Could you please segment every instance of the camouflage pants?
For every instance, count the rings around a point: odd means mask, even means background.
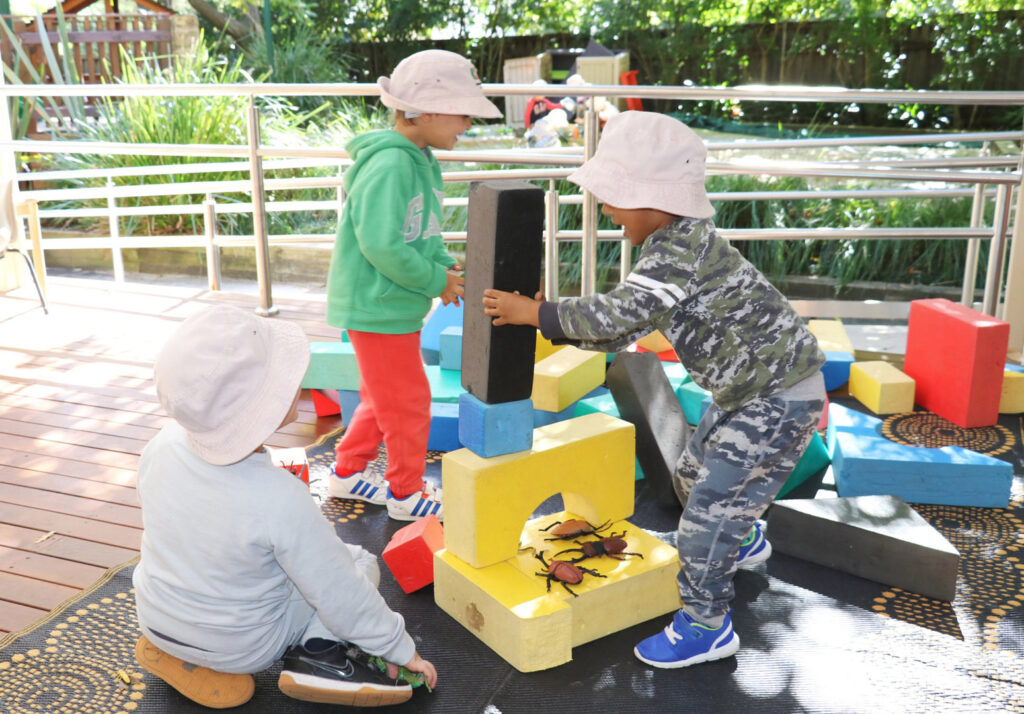
[[[823,380],[820,372],[788,389],[770,396],[752,400],[736,411],[726,412],[712,404],[701,419],[679,461],[673,480],[674,489],[684,508],[679,524],[677,543],[681,568],[678,579],[684,609],[698,619],[713,620],[726,614],[734,595],[733,579],[740,544],[769,506],[802,456],[819,420],[826,399]]]

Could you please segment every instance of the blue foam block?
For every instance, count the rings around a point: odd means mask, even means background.
[[[461,370],[462,344],[463,328],[459,326],[446,327],[440,334],[439,339],[439,364],[442,369],[449,370]]]
[[[455,403],[435,403],[431,403],[431,420],[428,441],[428,449],[438,451],[451,451],[461,448],[462,444],[459,439],[459,405]]]
[[[347,425],[351,423],[351,420],[354,414],[355,409],[361,401],[358,391],[348,390],[338,390],[339,402],[341,409],[341,416],[343,424]]]
[[[683,410],[684,416],[689,424],[696,425],[706,409],[710,406],[712,399],[709,391],[701,388],[691,380],[682,383],[675,388],[675,394]]]
[[[531,398],[489,405],[467,392],[459,396],[459,439],[464,446],[482,457],[491,457],[531,449],[533,441],[533,406]]]
[[[826,361],[821,368],[825,383],[826,390],[831,391],[844,385],[849,381],[850,367],[855,360],[853,354],[843,351],[824,351]]]
[[[453,304],[445,305],[439,304],[430,315],[421,331],[421,350],[425,363],[429,365],[439,365],[440,353],[440,336],[442,331],[449,327],[462,327],[464,314],[463,304],[461,300],[457,307]]]
[[[880,435],[881,420],[832,403],[830,407],[829,440],[833,471],[839,496],[846,497],[869,495],[895,495],[910,503],[1006,508],[1009,502],[1013,471],[1011,463],[955,446],[936,448],[907,446],[893,442]]]
[[[1005,365],[1005,369],[1011,371],[1019,373],[1024,373],[1024,366],[1017,365],[1006,362]]]

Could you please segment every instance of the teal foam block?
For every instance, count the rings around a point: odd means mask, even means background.
[[[850,367],[855,360],[853,354],[843,351],[824,351],[826,361],[821,368],[825,383],[826,390],[831,391],[844,385],[849,381]]]
[[[453,304],[445,305],[439,304],[429,315],[426,323],[421,331],[421,350],[425,364],[432,365],[440,364],[440,335],[447,327],[457,327],[462,328],[464,315],[463,303],[461,300],[458,306]]]
[[[1015,365],[1008,362],[1004,366],[1005,369],[1011,371],[1019,373],[1024,373],[1024,366]]]
[[[531,399],[488,404],[467,392],[461,395],[458,403],[459,413],[458,417],[459,441],[468,449],[485,458],[529,450],[533,443],[533,404]]]
[[[431,415],[430,430],[428,440],[428,450],[447,452],[461,448],[462,444],[459,439],[459,405],[455,403],[440,403],[436,402],[431,404]]]
[[[678,362],[662,362],[662,367],[674,391],[681,385],[688,382],[692,382],[691,378],[683,365]]]
[[[534,408],[534,427],[537,428],[561,421],[567,420],[576,416],[576,405],[581,401],[585,399],[598,397],[604,395],[610,396],[610,392],[604,387],[597,387],[583,397],[559,412],[553,412]]]
[[[878,429],[882,420],[866,415],[854,416],[844,413],[854,411],[833,403],[830,407],[829,445],[838,493],[842,498],[869,495],[895,495],[909,503],[1006,508],[1009,503],[1013,469],[1010,463],[955,446],[932,448],[901,445],[882,437]],[[876,429],[864,428],[873,421]]]
[[[461,381],[461,372],[447,369],[442,369],[440,365],[426,365],[425,370],[430,386],[432,402],[458,403],[461,394],[466,393]]]
[[[817,432],[815,432],[801,458],[777,495],[776,499],[783,498],[794,489],[802,484],[830,463],[829,453],[825,443]]]
[[[675,394],[682,408],[687,421],[691,425],[696,425],[705,411],[712,402],[710,392],[699,387],[691,380],[682,383],[675,388]]]
[[[459,326],[451,326],[446,328],[440,333],[439,340],[439,364],[442,369],[461,371],[463,327]]]
[[[604,388],[598,388],[595,392],[600,391],[601,393],[591,396],[587,396],[574,403],[573,417],[577,417],[592,413],[603,413],[620,419],[619,409],[610,392]],[[638,459],[635,458],[635,480],[643,479],[644,475]]]
[[[359,371],[352,344],[345,342],[311,342],[310,347],[310,362],[301,385],[304,389],[331,389],[358,390],[360,386]]]

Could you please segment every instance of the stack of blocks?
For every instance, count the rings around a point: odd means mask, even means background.
[[[533,395],[558,413],[575,408],[573,402],[594,389],[598,363],[603,379],[604,359],[578,350],[555,350],[537,363],[542,384],[534,389],[535,351],[542,346],[532,327],[494,326],[482,311],[467,311],[464,327],[465,344],[473,345],[462,356],[462,378],[466,393],[460,397],[459,430],[465,448],[446,453],[441,463],[445,508],[445,547],[434,556],[434,595],[438,605],[520,671],[538,671],[570,661],[573,647],[676,609],[680,605],[675,579],[678,568],[676,550],[624,521],[633,510],[634,427],[607,414],[594,413],[534,429]],[[540,274],[541,236],[544,208],[542,191],[520,181],[470,185],[466,300],[478,303],[486,286],[532,295]],[[607,531],[625,532],[629,550],[645,556],[621,561],[599,558],[589,563],[608,577],[587,579],[573,587],[578,597],[551,586],[533,553],[551,554],[573,544],[549,541],[541,528],[576,518],[607,525]],[[538,505],[559,493],[567,510],[527,522]]]

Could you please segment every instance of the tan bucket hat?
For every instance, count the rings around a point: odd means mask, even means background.
[[[155,363],[154,379],[158,396],[166,412],[183,427],[195,453],[210,464],[225,465],[240,461],[262,445],[277,429],[288,413],[306,371],[310,358],[309,342],[300,326],[285,320],[259,317],[252,313],[231,306],[216,306],[187,318],[166,342]]]
[[[683,123],[669,116],[651,112],[627,111],[612,118],[607,122],[594,156],[567,178],[592,193],[601,201],[618,208],[654,208],[676,215],[694,218],[709,218],[716,213],[707,197],[704,183],[707,148],[699,136]]]
[[[407,112],[458,115],[485,118],[501,118],[503,113],[484,96],[478,74],[470,61],[455,53],[443,50],[424,50],[401,60],[390,77],[379,77],[377,83],[381,91],[381,102],[387,106]]]

